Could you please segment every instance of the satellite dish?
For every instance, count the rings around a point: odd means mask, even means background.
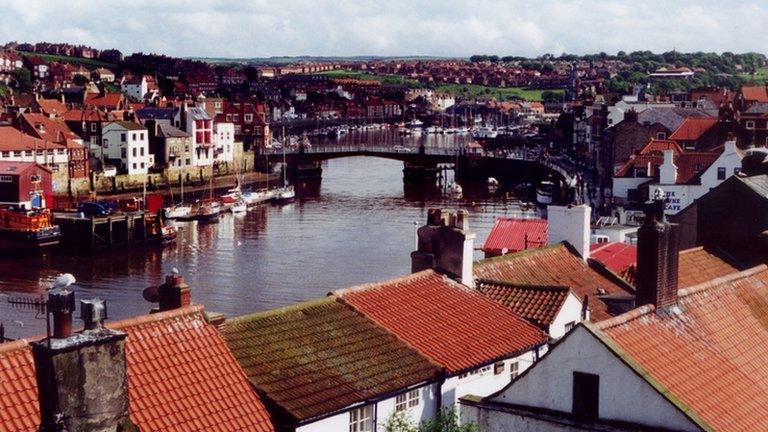
[[[152,303],[157,303],[159,300],[159,287],[157,286],[151,286],[144,289],[142,294],[144,299],[149,302]]]

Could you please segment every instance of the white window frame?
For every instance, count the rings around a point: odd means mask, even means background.
[[[373,409],[372,405],[366,405],[359,408],[354,409],[349,412],[349,432],[372,432],[372,417]]]
[[[746,121],[746,123],[745,127],[748,129],[754,129],[755,127],[755,121]]]
[[[509,364],[510,375],[511,379],[515,379],[520,374],[519,367],[519,361],[514,361]]]

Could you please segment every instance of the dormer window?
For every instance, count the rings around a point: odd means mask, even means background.
[[[41,123],[35,123],[35,129],[39,132],[45,132],[45,128],[43,124]]]
[[[657,132],[656,135],[656,139],[659,140],[664,140],[668,137],[667,136],[665,132]]]

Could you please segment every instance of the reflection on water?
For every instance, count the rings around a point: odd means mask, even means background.
[[[470,225],[478,234],[476,248],[482,244],[496,217],[513,214],[519,208],[489,193],[484,185],[465,185],[465,199],[458,201],[446,197],[436,185],[404,185],[402,181],[402,163],[384,159],[356,157],[328,161],[324,167],[322,182],[297,184],[297,202],[285,206],[261,205],[242,215],[223,215],[217,224],[178,223],[180,230],[177,244],[168,247],[117,251],[86,256],[61,255],[0,261],[0,294],[43,293],[59,272],[70,272],[76,276],[78,299],[95,296],[107,299],[111,320],[148,312],[151,306],[141,296],[142,289],[162,282],[163,275],[178,267],[192,288],[194,301],[205,304],[208,310],[234,315],[267,309],[322,296],[334,289],[380,280],[408,273],[410,268],[409,254],[414,246],[415,226],[425,221],[427,208],[435,206],[462,207],[470,211]],[[5,323],[7,337],[35,336],[44,332],[44,320],[34,320],[34,313],[10,308],[4,299],[0,299],[0,321]]]

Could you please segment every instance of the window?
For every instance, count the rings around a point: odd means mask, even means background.
[[[726,177],[726,168],[724,167],[718,167],[717,170],[717,179],[720,180],[724,180]]]
[[[738,175],[740,173],[741,169],[740,167],[735,167],[733,170],[733,174],[736,175]]]
[[[135,163],[133,163],[132,166],[135,171],[137,168],[137,164]]]
[[[505,368],[505,366],[503,360],[502,362],[498,362],[495,364],[494,365],[494,375],[498,375],[503,373]]]
[[[755,122],[753,121],[746,121],[746,126],[744,126],[748,129],[754,129],[755,127]]]
[[[576,321],[572,321],[565,324],[565,331],[566,333],[573,329],[575,327],[576,323]]]
[[[140,165],[140,168],[143,169],[145,168],[145,163],[142,162]]]
[[[480,368],[469,371],[464,373],[459,376],[461,378],[466,378],[472,376],[485,374],[491,370],[491,366],[489,364],[488,366],[484,366]]]
[[[145,151],[144,147],[141,147],[140,150],[140,156],[144,156],[145,155]]]
[[[126,148],[121,148],[121,158],[125,159],[127,155],[127,151]]]
[[[132,156],[135,157],[137,156],[137,150],[134,146],[134,148],[132,148]]]
[[[349,432],[370,432],[372,429],[372,406],[370,405],[351,410],[350,415]]]
[[[418,406],[420,402],[420,397],[419,390],[415,389],[401,394],[396,397],[395,406],[396,412],[404,411],[409,408]]]
[[[139,134],[140,140],[144,140],[145,136],[144,137],[144,132],[142,132]]]
[[[656,139],[659,140],[664,140],[668,137],[667,136],[665,132],[657,132],[656,135]]]
[[[127,137],[126,133],[121,133],[121,142],[125,142],[126,140],[126,135]]]
[[[3,151],[2,153],[2,157],[5,158],[11,157],[10,156],[10,155],[9,151]]]
[[[595,420],[598,418],[599,406],[599,376],[594,374],[578,372],[573,371],[573,399],[572,412],[575,417],[584,420]]]
[[[519,362],[515,361],[515,362],[510,363],[510,373],[511,379],[515,379],[519,374]]]
[[[109,148],[109,144],[108,139],[104,138],[103,141],[103,148]]]
[[[253,118],[253,115],[251,114],[244,114],[244,121],[247,122],[252,122]]]
[[[13,177],[9,175],[0,175],[0,182],[3,183],[12,183],[13,181]]]
[[[91,123],[90,127],[91,131],[92,132],[96,132],[97,130],[97,124],[95,123]]]

